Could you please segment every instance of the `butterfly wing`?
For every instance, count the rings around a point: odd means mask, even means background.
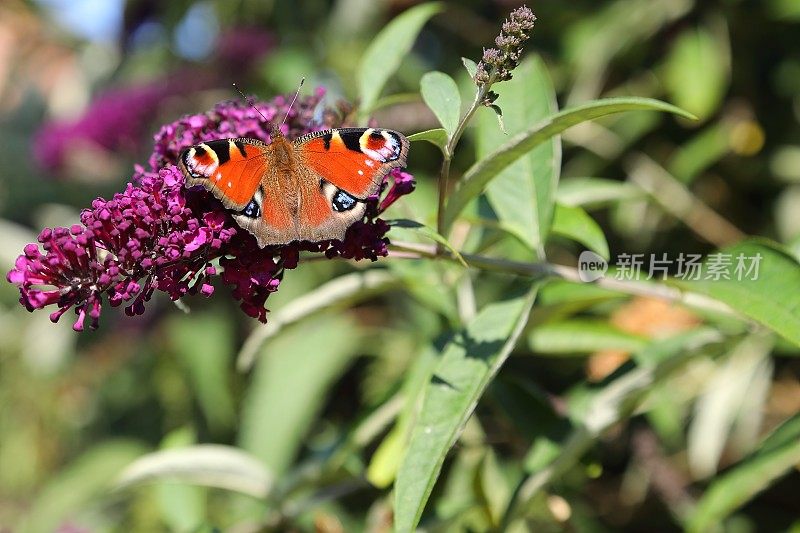
[[[299,138],[294,141],[301,159],[306,167],[315,173],[322,179],[360,200],[378,192],[384,176],[395,167],[405,166],[409,142],[402,134],[392,130],[372,128],[346,128],[312,133]]]
[[[266,145],[259,140],[242,138],[209,141],[189,148],[182,153],[179,161],[187,186],[201,185],[222,202],[225,207],[233,211],[233,217],[240,226],[255,235],[260,246],[272,244],[284,244],[296,239],[295,225],[290,206],[292,194],[287,192],[288,184],[277,186],[264,186],[274,181],[273,145]]]
[[[312,133],[294,140],[295,151],[302,177],[302,182],[314,185],[304,189],[300,199],[303,204],[299,210],[299,229],[304,240],[342,239],[347,228],[354,222],[362,218],[366,210],[365,200],[379,192],[384,176],[394,168],[405,166],[410,142],[401,134],[392,130],[373,128],[347,128]]]
[[[179,159],[179,165],[185,176],[187,186],[201,185],[222,202],[225,207],[235,211],[244,210],[254,197],[263,176],[268,170],[267,145],[251,139],[222,139],[203,143],[184,150]]]
[[[367,197],[378,193],[384,177],[393,168],[405,165],[409,142],[404,136],[391,130],[371,128],[351,128],[316,132],[299,138],[292,143],[278,135],[270,146],[254,139],[228,139],[209,141],[189,148],[181,154],[179,162],[188,186],[202,185],[231,210],[237,223],[255,236],[260,246],[283,244],[296,240],[318,241],[343,238],[348,227],[365,215]]]

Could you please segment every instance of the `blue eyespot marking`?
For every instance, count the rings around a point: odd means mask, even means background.
[[[355,205],[357,201],[356,199],[345,192],[341,190],[337,190],[337,191],[333,198],[332,202],[332,206],[335,211],[339,212],[346,211],[352,209]]]

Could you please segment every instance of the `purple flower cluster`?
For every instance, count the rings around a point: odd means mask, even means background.
[[[35,140],[32,145],[35,158],[43,168],[53,171],[62,169],[67,161],[72,148],[86,143],[108,150],[123,150],[134,152],[141,140],[152,117],[164,100],[169,97],[209,85],[211,81],[210,77],[196,74],[190,77],[177,76],[131,87],[109,90],[101,94],[80,117],[74,120],[50,122],[37,132]]]
[[[30,311],[53,305],[58,309],[49,316],[55,322],[72,307],[78,316],[73,329],[82,330],[88,314],[90,328],[97,328],[104,295],[111,306],[125,305],[127,315],[141,314],[156,289],[165,292],[174,301],[189,293],[213,294],[212,278],[219,273],[211,261],[219,259],[222,282],[232,287],[232,294],[245,313],[266,323],[266,299],[278,288],[285,270],[297,267],[301,252],[323,253],[327,258],[371,259],[387,255],[387,224],[377,217],[396,200],[414,189],[413,176],[396,168],[386,179],[385,185],[392,184],[385,196],[372,198],[364,219],[350,226],[343,241],[303,242],[259,248],[254,237],[239,227],[220,203],[204,190],[188,190],[183,187],[183,176],[175,165],[179,153],[187,147],[211,139],[241,137],[257,138],[269,143],[269,129],[255,109],[242,101],[222,102],[207,113],[186,117],[160,128],[147,171],[138,165],[132,183],[110,200],[98,198],[81,215],[81,223],[68,228],[44,229],[38,239],[42,249],[36,244],[27,245],[6,278],[20,287],[20,302]],[[319,89],[314,95],[301,98],[290,111],[285,96],[253,104],[268,120],[290,114],[281,131],[290,138],[313,131],[341,125],[334,120],[336,114],[319,108],[325,91]]]

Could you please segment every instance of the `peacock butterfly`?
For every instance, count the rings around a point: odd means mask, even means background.
[[[393,168],[405,166],[409,145],[408,139],[397,131],[375,128],[348,128],[314,132],[289,141],[273,126],[270,144],[247,138],[213,140],[190,147],[182,152],[178,160],[188,188],[199,184],[220,200],[240,226],[254,235],[260,247],[285,244],[294,241],[342,240],[348,227],[363,217],[367,208],[366,200],[379,192],[384,176]]]

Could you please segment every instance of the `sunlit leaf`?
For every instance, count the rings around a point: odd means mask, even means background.
[[[687,458],[692,474],[698,478],[704,478],[714,474],[740,409],[746,406],[745,400],[755,393],[755,381],[758,376],[766,374],[769,380],[772,368],[771,361],[768,357],[772,344],[771,335],[751,335],[738,344],[709,379],[703,393],[695,405],[695,413],[688,431],[687,444]],[[746,396],[741,393],[745,390],[749,391]]]
[[[190,531],[195,530],[203,524],[205,517],[205,506],[206,488],[186,483],[178,483],[170,480],[163,483],[156,483],[154,487],[162,518],[173,531]],[[184,427],[170,432],[162,441],[161,449],[176,449],[185,448],[196,444],[196,436],[190,428]]]
[[[240,446],[263,462],[277,476],[283,475],[298,452],[308,431],[324,401],[326,392],[359,349],[361,335],[355,325],[344,315],[323,314],[286,328],[262,347],[263,353],[259,356],[244,403],[239,439]]]
[[[800,463],[800,415],[796,414],[768,435],[752,454],[714,480],[699,500],[688,521],[687,530],[694,532],[708,531],[720,525],[724,519],[763,490],[768,487]]]
[[[241,372],[250,369],[263,345],[286,326],[330,307],[345,308],[357,302],[388,290],[400,284],[400,280],[389,271],[374,269],[369,271],[349,273],[336,278],[293,300],[278,311],[270,315],[270,319],[266,325],[256,328],[247,339],[241,349],[237,358],[237,366]]]
[[[553,136],[528,152],[500,172],[487,186],[486,195],[500,221],[507,226],[532,249],[538,251],[544,244],[552,222],[554,196],[561,165],[561,145],[559,136]],[[497,87],[499,97],[496,103],[500,108],[512,110],[503,120],[504,133],[498,126],[497,119],[490,110],[478,114],[477,143],[477,155],[479,160],[488,156],[509,140],[508,134],[516,135],[558,111],[553,85],[543,61],[537,58],[527,60],[516,69],[514,78]]]
[[[236,417],[232,394],[228,378],[228,373],[233,355],[234,340],[230,321],[221,315],[199,314],[183,315],[173,314],[167,328],[178,356],[186,369],[194,391],[211,428],[215,431],[220,431],[233,426]]]
[[[595,252],[605,259],[609,260],[609,251],[607,242],[602,229],[582,208],[556,204],[552,228],[552,233],[571,239],[584,245],[589,249]]]
[[[491,154],[474,164],[464,175],[460,185],[449,198],[445,211],[445,235],[449,232],[450,227],[467,204],[479,195],[489,183],[493,179],[503,170],[537,146],[570,127],[580,123],[607,115],[626,111],[645,110],[670,112],[691,119],[693,115],[674,106],[654,99],[630,97],[597,100],[564,110],[513,136],[504,144]]]
[[[435,3],[425,3],[409,9],[389,22],[373,40],[362,57],[356,76],[362,112],[369,112],[381,93],[386,82],[395,72],[411,49],[419,33],[426,22],[434,15],[441,10],[441,4]]]
[[[477,71],[477,64],[472,60],[466,57],[462,57],[462,63],[469,74],[470,78],[474,78]]]
[[[438,476],[447,453],[459,435],[485,389],[513,348],[527,321],[536,293],[535,287],[528,295],[489,305],[482,309],[465,330],[448,343],[432,380],[427,386],[421,414],[415,425],[407,452],[399,470],[395,487],[395,529],[399,532],[410,532],[416,527]]]
[[[631,183],[602,178],[586,177],[588,178],[569,178],[563,179],[559,182],[556,197],[557,202],[566,206],[578,206],[588,209],[602,206],[625,200],[645,197],[646,193]]]
[[[461,101],[458,88],[454,80],[447,74],[437,71],[425,73],[420,82],[421,95],[426,104],[433,112],[447,133],[451,138],[457,127],[460,117]]]
[[[427,141],[435,145],[443,152],[444,151],[448,141],[448,136],[446,131],[442,128],[437,128],[413,134],[408,137],[411,142],[418,141]]]
[[[570,354],[578,352],[591,352],[610,349],[617,350],[634,351],[642,348],[647,344],[647,340],[640,336],[625,332],[604,321],[573,319],[541,324],[532,329],[528,337],[528,342],[530,349],[538,353],[551,354]]]
[[[380,488],[386,488],[393,482],[407,446],[413,421],[416,416],[424,386],[429,380],[437,360],[435,350],[431,347],[427,347],[417,356],[408,372],[402,387],[402,392],[405,402],[405,406],[394,427],[381,443],[373,454],[367,469],[366,476],[370,483]]]
[[[749,240],[724,249],[707,259],[701,272],[704,279],[693,281],[677,281],[679,286],[687,290],[701,293],[723,302],[740,313],[768,327],[796,345],[800,345],[800,307],[793,298],[781,296],[800,294],[800,264],[777,245],[764,240]],[[728,278],[713,279],[717,276],[708,269],[711,262],[720,265]]]
[[[157,481],[172,481],[230,490],[258,498],[265,498],[274,482],[271,474],[257,458],[237,448],[230,446],[207,444],[202,444],[181,448],[175,448],[154,452],[141,457],[125,468],[116,481],[116,488],[121,489]]]
[[[671,52],[667,59],[664,78],[666,88],[677,105],[702,118],[709,116],[717,109],[727,88],[727,72],[728,66],[727,47],[715,41],[715,37],[704,28],[686,29],[674,40]]]

